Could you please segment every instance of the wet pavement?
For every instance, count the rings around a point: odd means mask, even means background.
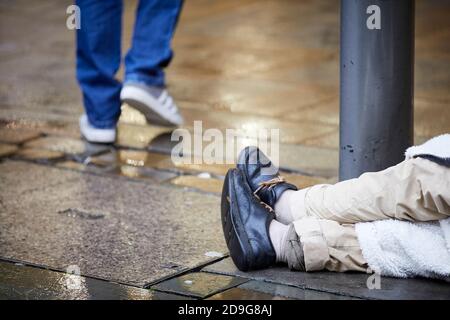
[[[16,259],[64,271],[68,265],[78,265],[83,275],[140,286],[145,286],[164,278],[209,262],[213,259],[206,253],[215,252],[225,255],[226,249],[221,233],[219,196],[185,190],[168,185],[147,182],[143,180],[119,179],[109,175],[102,176],[76,171],[15,161],[4,161],[0,166],[2,209],[0,216],[2,227],[0,239],[0,256],[9,259]],[[24,184],[16,184],[19,179]]]
[[[172,161],[171,152],[176,142],[170,140],[172,129],[148,125],[142,114],[123,104],[116,144],[105,146],[90,144],[79,138],[78,117],[83,112],[80,94],[74,75],[74,33],[65,28],[66,9],[70,0],[42,0],[31,5],[25,0],[0,2],[0,299],[301,299],[450,299],[450,283],[436,280],[380,278],[381,289],[368,289],[369,274],[297,273],[282,267],[247,273],[239,272],[231,262],[222,236],[219,211],[220,196],[224,175],[231,164],[186,164]],[[191,0],[186,2],[173,43],[175,57],[167,73],[168,86],[186,121],[184,128],[193,133],[195,120],[202,120],[203,129],[243,129],[242,141],[253,138],[258,129],[280,129],[280,167],[284,176],[301,188],[320,183],[331,183],[337,181],[339,125],[338,69],[339,11],[338,2],[322,0],[313,2],[243,0],[211,1]],[[447,2],[417,0],[416,20],[415,140],[419,143],[437,134],[450,132],[450,25],[448,18],[450,7]],[[136,1],[126,1],[124,24],[124,51],[129,44]],[[40,33],[33,32],[38,15]]]
[[[241,272],[235,267],[230,258],[227,258],[206,267],[202,271],[226,275],[231,275],[266,283],[287,285],[300,289],[313,291],[312,297],[319,292],[331,294],[329,298],[346,297],[362,299],[406,299],[411,300],[418,299],[422,300],[433,299],[442,299],[446,300],[450,299],[450,279],[445,280],[413,279],[400,279],[385,277],[379,278],[379,289],[375,285],[375,278],[371,278],[372,274],[354,273],[314,272],[309,273],[297,272],[293,272],[284,267],[275,267],[264,270],[248,272]]]

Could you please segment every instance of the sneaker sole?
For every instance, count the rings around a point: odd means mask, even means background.
[[[237,198],[234,189],[234,175],[236,174],[235,170],[229,170],[225,178],[221,202],[221,218],[225,241],[230,252],[230,255],[237,268],[242,271],[247,271],[251,269],[252,253],[252,249],[239,213],[239,208]]]
[[[86,135],[85,130],[82,128],[87,125],[85,123],[82,116],[79,121],[80,132],[81,138],[90,143],[99,144],[114,144],[115,141],[117,137],[117,133],[111,134],[105,134],[105,133]],[[90,136],[92,137],[87,137]]]
[[[121,97],[121,101],[126,103],[133,108],[143,113],[147,120],[148,121],[154,124],[169,127],[173,127],[178,124],[170,120],[168,116],[164,114],[165,113],[157,108],[162,109],[163,107],[158,100],[151,96],[142,89],[131,86],[127,86],[125,85],[122,89],[120,99]]]
[[[116,139],[113,140],[109,139],[87,139],[85,135],[81,134],[81,139],[84,140],[89,143],[94,144],[110,145],[114,145]]]
[[[167,127],[174,127],[177,125],[167,120],[148,106],[145,104],[137,100],[129,98],[126,98],[121,100],[131,107],[137,110],[143,114],[149,123]]]

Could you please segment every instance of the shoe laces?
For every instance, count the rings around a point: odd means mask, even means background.
[[[269,210],[270,214],[275,212],[273,208],[269,205],[263,201],[261,199],[258,194],[261,190],[266,189],[270,190],[277,185],[286,181],[281,175],[276,176],[276,177],[266,181],[263,181],[259,183],[259,187],[253,192],[253,194],[260,202],[265,208]]]

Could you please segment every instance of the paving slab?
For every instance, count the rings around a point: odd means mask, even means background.
[[[307,143],[312,139],[318,139],[319,143],[309,143],[309,146],[300,146],[292,144],[290,140],[287,141],[281,140],[280,151],[280,164],[288,169],[318,175],[335,176],[337,171],[338,157],[338,152],[332,148],[320,148],[322,136],[336,132],[337,128],[330,128],[327,130],[318,132],[317,134],[308,133],[308,138],[301,140]],[[170,140],[171,134],[167,129],[153,126],[137,124],[122,123],[119,125],[118,144],[122,146],[127,146],[135,148],[146,149],[157,152],[165,153],[170,155],[172,148],[179,142]],[[225,127],[218,122],[208,126],[219,129],[224,134],[226,128],[242,129],[249,136],[245,139],[238,137],[238,140],[248,144],[249,138],[255,135],[257,129],[268,129],[272,127],[281,128],[281,133],[289,132],[287,123],[282,126],[276,126],[270,121],[266,120],[256,121],[245,121],[245,118],[228,115],[222,115],[222,119],[231,117],[239,124],[232,124],[231,119],[228,127]],[[227,166],[215,165],[217,166],[209,166],[216,172],[223,173]],[[299,124],[296,126],[292,125],[293,130],[305,130],[306,124]],[[192,123],[187,122],[186,129],[190,130],[192,136],[194,136],[192,129]],[[206,115],[202,115],[201,119],[208,125],[208,121],[204,119]],[[208,143],[204,142],[202,151]],[[209,129],[207,125],[203,130]],[[338,146],[333,145],[334,149]]]
[[[176,159],[173,161],[170,155],[140,150],[121,149],[110,153],[106,153],[95,157],[89,158],[86,162],[98,165],[106,166],[106,165],[119,167],[123,165],[128,165],[137,167],[150,168],[173,172],[179,174],[190,174],[209,173],[217,177],[224,177],[228,169],[235,166],[233,165],[221,164],[208,164],[198,158],[198,163],[196,163],[195,158],[184,158]]]
[[[18,147],[14,145],[10,144],[0,143],[0,157],[3,157],[11,155],[15,153],[18,149]]]
[[[235,166],[235,164],[208,164],[197,156],[187,156],[191,160],[189,164],[182,161],[173,162],[170,155],[173,146],[166,141],[166,145],[160,147],[157,152],[149,152],[141,150],[119,150],[112,154],[103,154],[97,157],[93,157],[90,161],[106,163],[127,164],[152,167],[160,169],[171,170],[181,172],[209,172],[214,174],[219,177],[223,177],[226,173],[228,169]],[[321,148],[313,146],[285,144],[280,144],[279,164],[282,169],[302,173],[308,176],[322,177],[329,178],[336,177],[338,172],[338,162],[339,154],[337,149],[329,148]],[[161,141],[171,139],[164,135],[160,137]],[[196,164],[194,160],[200,161]],[[165,143],[161,142],[162,146]]]
[[[189,191],[166,185],[154,185],[148,182],[126,180],[23,162],[7,161],[0,164],[0,191],[1,201],[0,220],[0,257],[46,266],[59,270],[65,270],[68,265],[79,265],[82,275],[95,277],[140,286],[144,286],[197,266],[214,261],[218,256],[211,256],[211,252],[223,253],[227,252],[221,231],[219,208],[220,198],[214,195]]]
[[[104,152],[108,151],[111,147],[105,145],[95,144],[89,143],[85,141],[77,139],[65,137],[55,136],[48,136],[34,140],[33,140],[25,144],[26,148],[27,147],[50,150],[64,153],[72,157],[77,161],[82,162],[88,157]]]
[[[167,181],[177,176],[177,174],[173,172],[154,169],[149,167],[145,167],[125,165],[122,165],[106,171],[108,173],[126,177],[131,178],[139,179],[143,179],[158,183],[162,182]]]
[[[291,170],[310,175],[330,178],[338,176],[339,153],[337,149],[321,148],[312,146],[280,144],[280,168]]]
[[[9,127],[3,126],[5,127],[0,127],[0,142],[15,144],[20,144],[27,141],[41,136],[40,132],[34,129],[19,128]]]
[[[248,290],[265,293],[270,295],[283,297],[301,300],[339,300],[348,299],[350,298],[345,296],[329,293],[312,290],[306,290],[295,287],[261,281],[251,280],[239,286],[238,288]]]
[[[223,177],[228,169],[234,165],[192,165],[172,163],[169,157],[161,154],[143,151],[129,150],[120,150],[113,153],[104,154],[97,157],[90,158],[87,163],[104,167],[109,166],[114,168],[108,171],[114,173],[124,176],[135,178],[149,178],[161,182],[171,178],[170,183],[179,186],[192,188],[207,192],[217,193],[221,193],[223,185]],[[288,173],[281,171],[282,176],[288,181],[300,188],[305,188],[316,184],[329,183],[336,183],[337,177],[325,178],[292,173]],[[158,168],[158,170],[153,169],[153,167]]]
[[[306,140],[302,142],[303,145],[312,147],[329,148],[338,150],[339,148],[339,129],[337,128],[336,130],[330,133],[312,138]]]
[[[138,288],[81,276],[74,274],[54,271],[8,262],[0,262],[0,300],[10,299],[27,300],[55,300],[59,299],[82,300],[121,300],[125,299],[140,300],[167,299],[173,298],[179,299],[184,297],[151,291],[146,289]]]
[[[58,175],[53,175],[51,179],[47,179],[47,170],[43,170],[44,166],[22,161],[5,160],[4,162],[0,164],[0,198],[2,202],[7,201],[19,200],[26,197],[30,194],[37,190],[44,192],[47,190],[52,190],[62,184],[71,182],[75,178],[73,175],[62,173]],[[15,171],[8,172],[9,168]],[[36,167],[39,170],[31,170]],[[27,183],[32,180],[35,183]],[[7,214],[3,210],[1,214]],[[0,224],[1,229],[4,225]],[[21,170],[26,168],[28,170]],[[2,234],[0,232],[0,239]]]
[[[299,288],[313,290],[356,298],[367,299],[442,299],[446,300],[450,299],[450,282],[441,280],[434,280],[417,278],[415,279],[401,279],[382,277],[380,289],[369,289],[367,285],[370,274],[354,273],[314,272],[312,273],[294,272],[285,267],[275,267],[258,271],[246,272],[242,272],[237,269],[229,257],[218,262],[205,267],[203,271],[243,277],[255,280],[264,281],[298,287]]]
[[[153,152],[165,153],[170,154],[172,149],[180,142],[176,141],[172,141],[171,138],[171,133],[163,133],[154,138],[149,145],[148,144],[147,150]]]
[[[227,290],[223,292],[218,293],[206,299],[207,300],[292,300],[294,299],[278,295],[274,295],[266,293],[259,291],[251,290],[238,287],[236,288],[232,288]]]
[[[105,168],[98,166],[90,164],[86,164],[78,162],[71,160],[68,160],[64,161],[60,161],[53,165],[57,166],[56,167],[85,172],[96,173],[100,173],[106,174],[107,170],[109,170],[112,168]]]
[[[56,160],[64,158],[64,154],[63,152],[45,149],[31,148],[26,148],[21,148],[17,153],[16,151],[15,158],[16,158],[34,161],[48,163],[50,163]]]
[[[300,175],[302,174],[286,173],[282,171],[280,173],[288,182],[293,184],[299,188],[300,189],[312,186],[318,184],[330,183],[334,183],[337,179],[338,178],[325,178],[312,176]]]
[[[165,292],[200,298],[204,298],[212,295],[216,293],[239,285],[247,281],[247,279],[229,276],[199,272],[196,272],[187,274],[161,282],[150,288],[152,289]]]
[[[174,178],[169,182],[178,186],[193,188],[207,192],[210,192],[220,194],[222,191],[223,184],[223,180],[211,177],[208,173],[204,174],[200,174],[195,176],[191,175],[182,175]]]
[[[439,101],[421,98],[415,99],[414,131],[417,135],[424,136],[428,138],[431,138],[438,135],[450,132],[450,113],[448,109],[450,98],[449,96],[446,101]],[[450,68],[447,68],[447,82],[450,86]]]

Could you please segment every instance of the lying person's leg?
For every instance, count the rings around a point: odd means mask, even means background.
[[[358,178],[345,181],[333,185],[323,184],[296,191],[281,179],[276,179],[272,176],[266,176],[261,173],[261,168],[271,166],[270,160],[254,146],[243,150],[239,158],[238,167],[244,174],[250,186],[257,196],[275,210],[278,220],[286,224],[307,216],[336,221],[340,223],[351,223],[380,220],[389,218],[411,221],[427,221],[443,219],[450,216],[450,169],[425,159],[417,158],[404,161],[397,165],[379,172],[365,173]]]
[[[269,267],[278,262],[286,262],[292,269],[310,271],[326,269],[332,271],[366,271],[366,263],[362,255],[353,225],[343,226],[334,221],[323,220],[313,217],[306,217],[287,226],[275,220],[273,211],[269,206],[253,195],[252,191],[243,174],[240,170],[234,169],[228,172],[225,179],[221,203],[222,223],[225,239],[234,263],[240,270],[245,271]]]
[[[240,270],[246,271],[269,267],[278,262],[287,263],[291,269],[303,271],[313,271],[326,270],[338,272],[353,271],[366,272],[368,268],[382,275],[401,277],[421,276],[437,278],[450,276],[450,255],[448,251],[449,240],[446,235],[450,234],[450,218],[433,223],[413,223],[391,219],[380,221],[342,225],[335,221],[321,219],[314,217],[305,217],[287,226],[275,220],[272,210],[254,195],[241,171],[234,169],[227,172],[222,197],[222,219],[224,235],[232,259]]]
[[[393,219],[411,221],[428,221],[444,219],[450,216],[450,169],[425,159],[416,158],[404,161],[397,165],[379,172],[365,173],[358,178],[340,182],[333,185],[317,185],[298,192],[286,192],[280,199],[280,203],[275,208],[287,212],[295,220],[307,216],[311,216],[336,221],[342,223],[350,223],[363,222],[387,219]]]
[[[272,221],[269,228],[270,239],[273,244],[276,255],[276,261],[288,264],[289,268],[293,270],[304,271],[314,271],[325,270],[337,272],[356,271],[366,272],[368,267],[367,263],[363,256],[358,240],[354,225],[341,225],[335,221],[323,220],[311,217],[307,217],[296,221],[287,226],[275,220]]]

